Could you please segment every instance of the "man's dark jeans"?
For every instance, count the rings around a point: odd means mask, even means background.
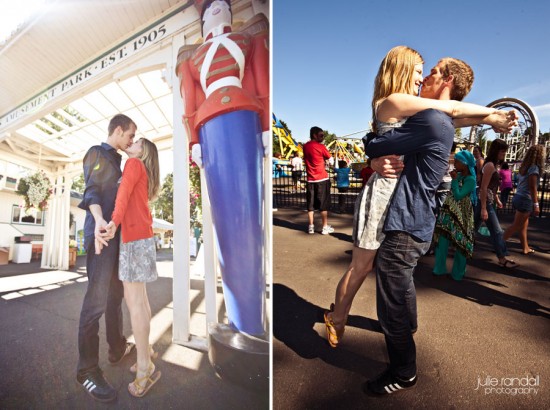
[[[88,280],[88,285],[82,307],[80,318],[78,339],[79,351],[78,374],[82,375],[98,367],[99,343],[99,320],[105,312],[106,335],[110,353],[121,354],[125,348],[126,341],[122,332],[122,313],[121,304],[124,292],[122,283],[118,278],[118,262],[120,234],[118,234],[109,242],[109,246],[103,248],[100,255],[96,255],[93,239],[87,249],[87,259],[86,264]]]
[[[403,379],[408,379],[416,375],[416,350],[411,331],[417,326],[413,321],[416,316],[416,294],[413,279],[413,273],[419,258],[427,252],[431,242],[422,242],[415,239],[406,232],[388,232],[378,251],[376,261],[377,312],[380,324],[384,332],[390,363],[390,371],[393,375]]]

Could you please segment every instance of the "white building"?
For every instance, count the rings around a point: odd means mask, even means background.
[[[31,209],[27,212],[24,207],[24,202],[22,197],[15,192],[20,178],[26,175],[29,170],[7,161],[0,159],[0,247],[9,248],[9,260],[12,260],[15,238],[21,236],[29,237],[33,245],[37,248],[41,249],[46,233],[46,222],[50,215],[48,210],[42,211],[35,209]],[[80,200],[80,195],[72,191],[70,201],[70,212],[73,216],[72,221],[73,222],[69,229],[69,235],[71,239],[77,239],[77,232],[83,229],[85,216],[85,211],[77,207]],[[33,257],[40,257],[41,252],[37,252]]]

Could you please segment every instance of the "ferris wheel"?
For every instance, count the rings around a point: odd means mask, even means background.
[[[518,112],[518,127],[514,129],[511,134],[495,134],[491,127],[487,125],[473,126],[470,132],[469,143],[474,144],[478,139],[480,135],[486,135],[490,137],[491,135],[506,140],[509,145],[509,150],[515,160],[523,158],[528,148],[533,145],[537,145],[539,133],[539,123],[537,115],[530,105],[520,99],[505,97],[487,104],[487,107],[508,110],[513,109]]]

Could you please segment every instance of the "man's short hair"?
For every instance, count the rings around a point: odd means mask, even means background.
[[[310,139],[313,139],[316,134],[323,131],[322,129],[316,126],[312,127],[311,126],[310,133]]]
[[[126,131],[132,125],[134,125],[137,129],[137,127],[133,120],[127,116],[123,114],[117,114],[110,120],[108,128],[108,136],[111,136],[116,128],[120,126],[123,131]]]
[[[461,60],[448,57],[440,60],[443,65],[441,73],[444,79],[449,77],[449,75],[453,75],[453,86],[451,92],[450,99],[458,101],[462,101],[464,98],[470,91],[472,87],[474,79],[474,74],[472,69],[468,64]]]

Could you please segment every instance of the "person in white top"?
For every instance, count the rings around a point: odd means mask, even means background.
[[[303,168],[303,164],[302,159],[299,155],[298,151],[295,151],[293,157],[291,161],[292,171],[292,179],[294,186],[294,188],[296,192],[300,190],[301,188],[301,184],[300,180],[302,175]]]

